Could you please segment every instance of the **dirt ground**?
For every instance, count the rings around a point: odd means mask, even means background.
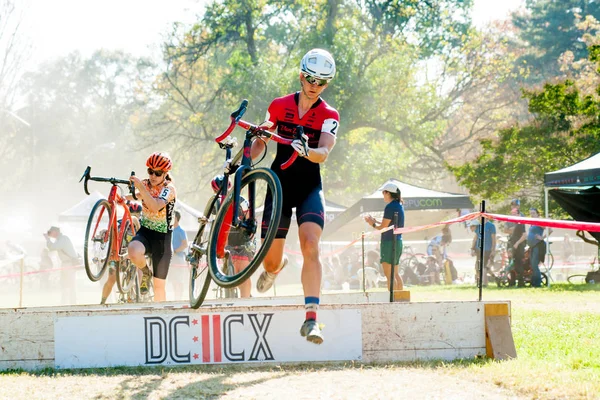
[[[314,369],[291,367],[251,372],[218,370],[205,372],[181,371],[174,370],[136,375],[110,373],[112,376],[94,375],[88,376],[60,374],[54,376],[0,375],[0,398],[13,399],[221,399],[365,399],[526,399],[507,390],[485,383],[480,383],[464,378],[458,378],[440,371],[394,366],[365,367],[361,368],[350,366],[327,366]]]

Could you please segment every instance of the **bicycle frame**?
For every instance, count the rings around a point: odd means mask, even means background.
[[[123,184],[127,185],[132,196],[136,201],[135,189],[134,185],[130,181],[111,178],[91,177],[91,168],[89,165],[85,171],[79,182],[84,182],[84,192],[89,195],[88,184],[89,180],[100,182],[109,182],[112,186],[107,199],[111,209],[111,214],[109,217],[109,228],[105,234],[109,236],[112,232],[117,241],[120,251],[120,245],[126,232],[124,223],[121,223],[121,227],[117,228],[118,224],[117,215],[117,207],[120,206],[124,209],[123,220],[129,223],[130,228],[135,236],[135,228],[129,209],[123,196],[118,193],[118,184]],[[109,261],[119,261],[119,253],[115,246],[111,248],[109,257]],[[98,220],[92,234],[92,238],[96,236],[98,227],[99,220]],[[130,175],[136,175],[133,170]],[[102,218],[103,210],[99,217]],[[108,240],[108,236],[103,239]]]
[[[113,261],[117,262],[120,261],[120,245],[124,236],[127,233],[125,229],[127,224],[122,221],[128,222],[134,235],[135,235],[135,227],[128,207],[125,202],[125,200],[118,192],[118,185],[113,185],[111,189],[107,200],[111,207],[111,214],[109,218],[109,228],[105,234],[105,235],[110,235],[112,230],[113,237],[116,239],[117,246],[113,243],[111,246],[109,257],[109,261]],[[123,207],[124,213],[120,227],[118,227],[117,210],[118,205],[119,206]],[[95,225],[92,237],[95,237],[99,220]],[[104,240],[108,240],[107,236]],[[102,213],[100,215],[101,218]]]
[[[231,121],[230,125],[225,132],[218,136],[215,140],[221,146],[226,148],[227,153],[226,160],[229,160],[231,156],[231,146],[221,144],[224,139],[230,135],[237,124],[246,130],[243,147],[230,162],[230,166],[234,166],[235,170],[233,189],[234,190],[233,201],[232,225],[237,229],[240,225],[238,219],[239,202],[241,182],[244,175],[247,171],[252,169],[251,146],[255,137],[263,137],[271,139],[280,144],[290,145],[296,139],[301,140],[305,149],[307,149],[303,134],[303,130],[302,126],[298,126],[295,137],[295,139],[290,139],[284,138],[276,134],[262,129],[258,126],[240,119],[246,111],[248,100],[243,100],[239,108],[230,115]],[[253,184],[249,189],[248,201],[250,205],[249,210],[249,221],[254,221],[255,213],[255,195]],[[223,200],[227,193],[227,184],[230,173],[226,173],[222,186],[217,196],[222,195]],[[293,152],[292,157],[281,165],[282,170],[288,168],[298,158],[298,153]],[[240,166],[235,166],[241,159]],[[249,227],[253,229],[256,227]]]

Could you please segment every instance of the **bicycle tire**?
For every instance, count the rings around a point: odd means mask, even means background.
[[[272,211],[270,220],[266,230],[265,237],[258,246],[257,250],[247,266],[241,271],[233,275],[228,275],[222,272],[219,265],[217,255],[217,243],[220,232],[225,222],[225,216],[229,208],[233,202],[234,191],[230,192],[219,209],[213,225],[210,232],[208,251],[209,271],[214,281],[220,286],[226,288],[234,287],[239,285],[249,278],[260,265],[275,238],[281,217],[282,209],[282,191],[280,181],[276,175],[272,170],[265,168],[257,168],[248,172],[243,176],[240,188],[240,193],[244,193],[244,189],[251,191],[255,190],[256,182],[263,181],[272,194]],[[256,204],[249,205],[256,211]],[[248,221],[257,227],[256,221]],[[256,220],[256,215],[254,211],[254,217]],[[254,196],[247,196],[250,199]]]
[[[116,268],[116,280],[118,291],[122,294],[128,293],[134,281],[134,277],[137,272],[137,268],[128,257],[128,252],[127,245],[128,247],[127,235],[129,228],[129,221],[124,221],[125,226],[124,233],[119,250],[119,263]]]
[[[217,198],[213,195],[209,200],[204,211],[204,219],[200,220],[200,225],[188,255],[188,260],[190,264],[190,282],[189,289],[190,307],[196,309],[200,307],[205,299],[212,279],[209,271],[207,254],[209,233],[214,221],[218,204]]]
[[[544,273],[542,271],[541,276],[541,286],[544,287],[548,287],[548,276]]]
[[[586,274],[576,274],[568,277],[567,280],[569,284],[581,284],[586,283],[585,280],[587,276]]]
[[[107,267],[113,241],[112,228],[110,220],[111,216],[111,207],[109,202],[105,199],[101,199],[96,202],[91,211],[86,228],[84,247],[84,264],[87,276],[93,282],[99,281],[105,272]],[[94,272],[93,266],[95,264],[97,272]],[[96,237],[90,237],[91,234]],[[95,212],[99,212],[98,216]]]

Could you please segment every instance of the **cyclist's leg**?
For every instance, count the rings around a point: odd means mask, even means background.
[[[132,239],[128,245],[128,254],[131,261],[137,268],[142,269],[146,268],[146,262],[145,255],[151,251],[151,244],[148,238],[144,234],[146,230],[142,227]]]
[[[153,250],[153,242],[150,240],[151,236],[151,232],[142,226],[137,233],[132,239],[128,245],[128,254],[131,261],[142,273],[142,276],[140,282],[140,292],[143,296],[148,292],[150,280],[152,275],[146,261],[146,255],[152,254]]]
[[[248,256],[233,254],[231,255],[234,268],[235,272],[238,273],[242,271],[249,263],[250,260]],[[251,279],[249,278],[241,284],[238,287],[240,291],[240,298],[246,298],[250,297],[251,293]]]
[[[108,278],[107,280],[103,286],[102,293],[101,304],[105,304],[107,299],[112,291],[114,286],[116,282],[116,273],[114,268],[109,268]]]
[[[320,299],[320,292],[322,276],[322,266],[320,261],[319,246],[320,239],[323,231],[325,216],[324,200],[321,188],[317,187],[296,207],[296,214],[299,227],[299,238],[301,250],[303,257],[303,263],[301,277],[305,299],[306,316],[300,332],[309,341],[316,344],[321,344],[324,340],[319,326],[316,322]]]
[[[264,270],[270,273],[277,273],[282,265],[285,240],[291,223],[292,207],[284,200],[282,207],[282,214],[276,236],[263,261]],[[268,193],[265,203],[262,222],[261,237],[263,238],[270,221],[272,207],[272,203],[270,193]]]
[[[152,255],[152,259],[154,271],[154,276],[153,280],[154,288],[154,302],[166,301],[166,291],[165,289],[166,281],[172,256],[172,247],[171,243],[172,237],[171,231],[165,235],[164,239],[156,240],[156,246],[152,246],[156,249]]]

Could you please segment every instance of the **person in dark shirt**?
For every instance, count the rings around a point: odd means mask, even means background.
[[[527,243],[530,250],[530,263],[532,270],[532,279],[531,283],[532,287],[541,287],[541,272],[539,267],[539,263],[544,261],[546,248],[544,240],[546,235],[543,228],[535,225],[531,225],[527,235]],[[540,218],[539,212],[536,208],[530,208],[530,218]],[[553,231],[550,228],[549,234]]]
[[[520,288],[524,286],[523,274],[524,270],[524,266],[523,262],[524,258],[526,241],[527,236],[525,226],[524,224],[519,224],[510,222],[506,224],[510,232],[507,244],[508,250],[511,255],[513,262],[513,266],[516,273],[516,279]],[[511,215],[515,216],[519,216],[521,212],[516,208],[511,209]]]
[[[391,269],[392,263],[395,267],[394,282],[394,290],[403,290],[403,282],[398,271],[399,267],[399,260],[402,253],[402,234],[394,234],[391,229],[381,234],[380,261],[383,269],[388,281],[388,289],[390,288],[391,276]],[[394,183],[388,182],[381,189],[386,205],[381,223],[378,223],[375,218],[369,215],[365,216],[365,221],[377,230],[381,230],[393,224],[394,213],[398,213],[398,225],[394,228],[399,228],[404,227],[404,210],[401,201],[401,191]],[[396,250],[395,259],[393,256],[393,241],[396,240]]]

